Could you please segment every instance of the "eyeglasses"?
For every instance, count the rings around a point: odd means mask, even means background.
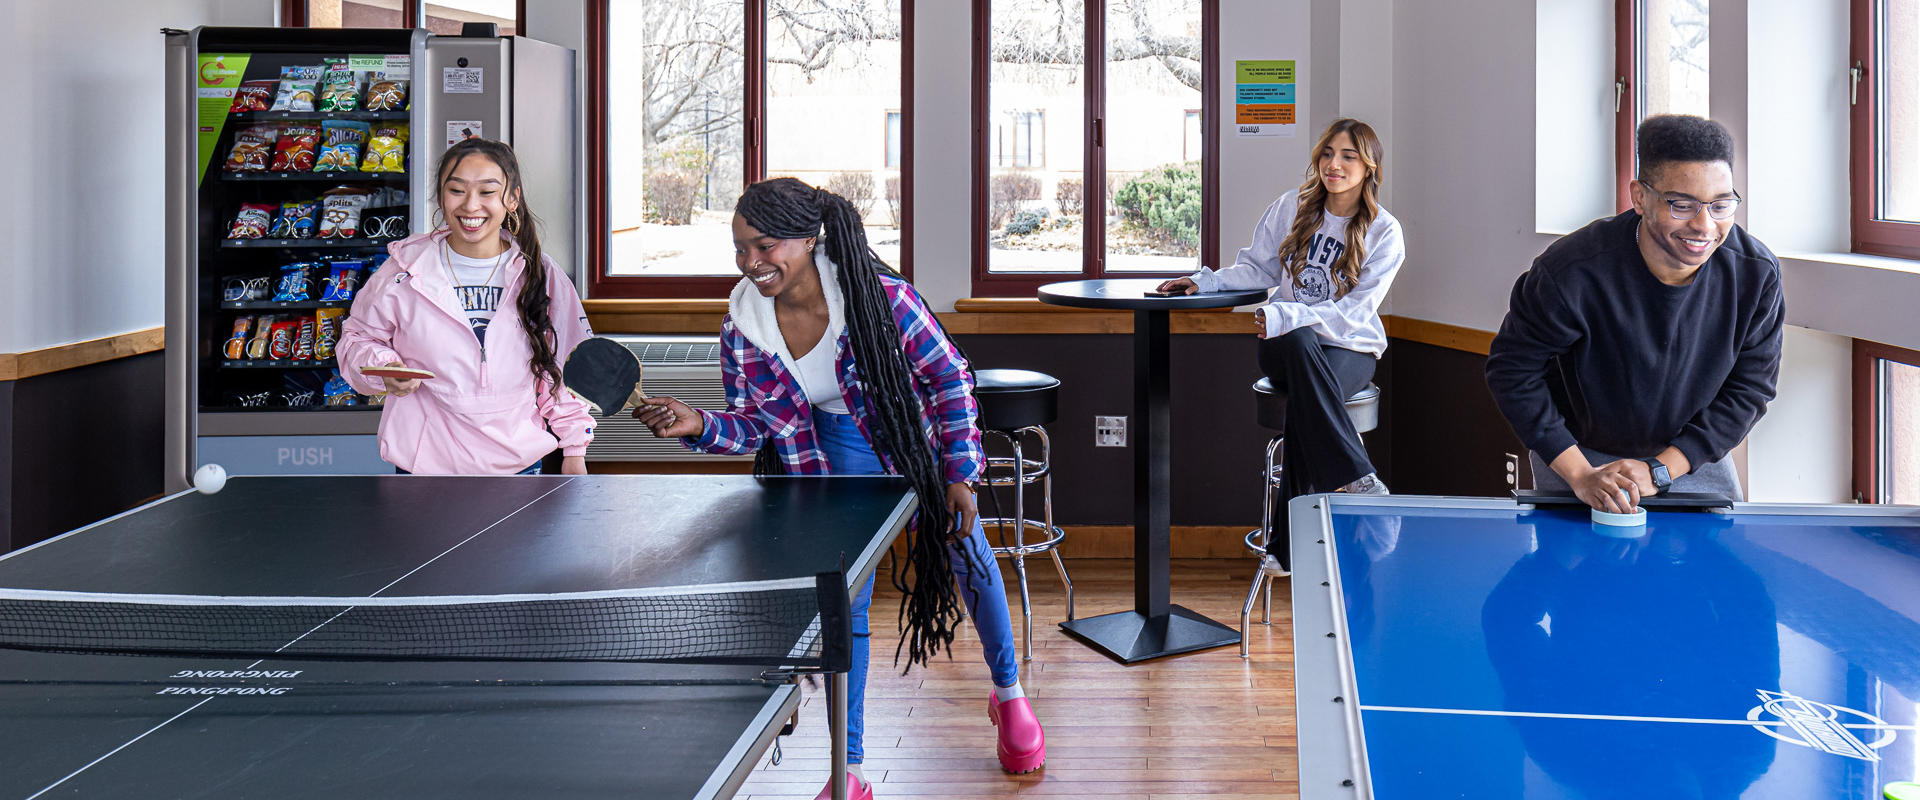
[[[1734,190],[1733,197],[1704,202],[1690,197],[1670,198],[1643,180],[1640,185],[1663,196],[1659,198],[1668,204],[1671,217],[1675,220],[1684,221],[1694,219],[1704,206],[1710,217],[1717,220],[1724,220],[1733,216],[1742,200],[1738,192]]]

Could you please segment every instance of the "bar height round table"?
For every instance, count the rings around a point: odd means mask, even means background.
[[[1162,298],[1144,295],[1161,283],[1161,279],[1106,279],[1062,282],[1041,286],[1038,293],[1041,302],[1072,307],[1133,310],[1134,314],[1134,526],[1135,610],[1065,621],[1059,626],[1068,634],[1121,663],[1132,663],[1164,656],[1239,643],[1239,632],[1186,608],[1170,604],[1170,435],[1169,378],[1170,310],[1238,307],[1265,301],[1266,290],[1232,290]]]

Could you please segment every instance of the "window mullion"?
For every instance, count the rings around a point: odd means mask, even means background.
[[[762,181],[766,175],[765,150],[767,88],[766,84],[767,30],[767,13],[766,0],[746,0],[743,4],[746,16],[744,29],[743,108],[745,126],[743,148],[743,186]]]
[[[1084,4],[1085,50],[1082,60],[1086,93],[1083,133],[1085,144],[1082,190],[1084,247],[1082,271],[1086,278],[1105,278],[1106,199],[1105,148],[1105,83],[1107,59],[1105,28],[1106,0],[1090,0]]]

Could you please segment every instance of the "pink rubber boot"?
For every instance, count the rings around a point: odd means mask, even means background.
[[[874,794],[871,783],[860,779],[850,772],[847,777],[848,795],[849,800],[873,800]],[[830,780],[814,800],[832,800],[832,788]]]
[[[1020,697],[1002,703],[990,692],[988,708],[990,721],[997,727],[997,755],[1002,768],[1009,773],[1021,774],[1035,771],[1044,765],[1046,754],[1044,732],[1026,697]]]

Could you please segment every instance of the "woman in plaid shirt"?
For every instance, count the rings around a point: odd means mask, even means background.
[[[658,437],[680,437],[691,448],[713,453],[756,454],[755,474],[897,474],[910,478],[920,499],[920,524],[909,535],[910,569],[894,570],[894,583],[905,595],[907,625],[900,643],[915,664],[951,646],[962,601],[979,634],[993,681],[987,710],[998,731],[999,762],[1009,772],[1032,772],[1045,762],[1044,734],[1018,681],[1018,667],[1004,586],[982,530],[971,486],[984,470],[969,364],[916,291],[869,249],[859,213],[846,199],[788,177],[754,184],[740,198],[732,221],[737,265],[745,277],[735,288],[721,329],[729,411],[694,410],[674,398],[653,398],[634,412]],[[872,786],[861,776],[864,686],[868,659],[868,613],[873,585],[871,578],[853,602],[854,656],[849,682],[849,752],[851,797],[872,798]]]

